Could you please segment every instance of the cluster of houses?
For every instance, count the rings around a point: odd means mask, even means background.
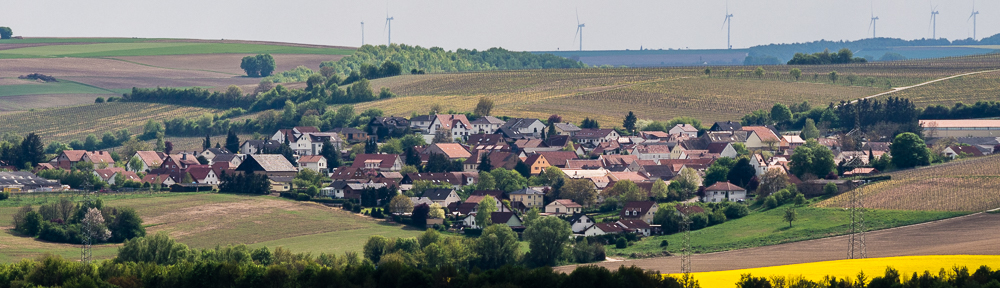
[[[623,136],[613,129],[580,128],[571,123],[554,123],[551,129],[538,119],[481,117],[471,121],[462,114],[438,114],[412,117],[377,117],[370,120],[366,130],[340,128],[324,132],[314,127],[299,127],[278,130],[269,139],[244,141],[237,152],[214,147],[200,152],[165,153],[152,151],[139,151],[133,156],[141,161],[141,167],[116,168],[108,151],[65,150],[49,163],[42,164],[41,169],[70,168],[82,161],[94,163],[94,173],[110,185],[122,179],[163,187],[186,189],[215,188],[225,173],[261,173],[270,176],[273,191],[281,192],[292,189],[291,181],[300,170],[309,169],[329,176],[332,182],[320,192],[329,197],[359,199],[363,190],[393,187],[403,191],[411,189],[416,181],[426,181],[449,188],[429,189],[411,200],[415,204],[439,204],[456,217],[465,217],[462,223],[467,227],[478,227],[475,218],[479,201],[487,195],[497,200],[499,209],[490,216],[494,223],[505,223],[513,227],[523,226],[519,215],[532,208],[537,208],[546,214],[568,216],[575,234],[596,235],[626,231],[648,235],[658,228],[650,223],[658,207],[652,202],[629,202],[621,212],[620,219],[613,223],[596,223],[581,213],[584,207],[568,199],[556,199],[547,203],[544,197],[548,187],[531,187],[508,193],[501,191],[478,191],[463,201],[455,191],[478,182],[478,168],[487,158],[491,167],[513,169],[522,162],[533,175],[541,174],[549,167],[559,167],[567,178],[589,180],[599,192],[609,188],[619,181],[632,181],[648,193],[656,180],[671,181],[688,167],[702,174],[720,157],[736,157],[744,149],[749,152],[750,163],[759,177],[773,168],[788,174],[791,151],[806,142],[797,135],[783,135],[772,126],[744,126],[732,121],[716,122],[706,132],[687,124],[678,124],[665,131],[642,131],[633,136]],[[443,136],[450,140],[413,148],[424,164],[436,153],[453,161],[462,161],[462,171],[439,173],[401,173],[406,159],[400,154],[355,154],[350,166],[330,167],[321,153],[323,149],[336,148],[346,159],[351,144],[366,143],[377,135],[400,133],[419,133],[429,143]],[[866,142],[858,152],[843,148],[837,136],[817,138],[819,144],[828,147],[842,167],[853,167],[844,176],[859,176],[879,173],[871,167],[871,161],[888,153],[889,142]],[[700,190],[699,200],[705,202],[744,201],[749,191],[729,182],[720,182]],[[944,153],[951,155],[982,155],[992,153],[997,139],[990,136],[958,138],[970,143],[948,147]],[[963,131],[952,127],[958,122],[933,123],[935,131]],[[286,143],[295,155],[295,162],[275,153]],[[789,173],[790,181],[808,190],[811,184]],[[824,183],[818,183],[815,190],[821,190]],[[2,181],[12,176],[0,175]],[[335,147],[323,147],[328,142]]]

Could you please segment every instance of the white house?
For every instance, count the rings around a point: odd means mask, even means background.
[[[717,154],[721,157],[727,157],[735,159],[738,155],[737,151],[736,151],[731,142],[718,142],[714,143],[710,143],[707,149],[709,153]]]
[[[231,154],[233,153],[228,151],[222,148],[208,148],[198,155],[201,156],[208,160],[208,165],[210,165],[215,162],[213,160],[220,155]]]
[[[573,137],[576,142],[582,144],[597,144],[606,142],[617,141],[620,136],[614,129],[582,129],[576,132]]]
[[[671,159],[671,153],[670,146],[665,144],[640,144],[635,146],[631,152],[632,155],[637,155],[639,160],[652,160],[667,159]]]
[[[523,227],[523,222],[517,215],[512,212],[492,212],[490,221],[494,224],[505,224],[510,227]],[[476,212],[468,216],[462,221],[464,226],[469,228],[478,229],[480,228],[476,222],[475,218]]]
[[[532,118],[512,118],[501,126],[499,130],[509,138],[524,139],[529,138],[540,139],[542,134],[546,132],[546,127],[540,120]]]
[[[584,236],[596,236],[608,234],[616,234],[626,231],[616,223],[597,223],[588,228],[583,232]]]
[[[667,132],[671,135],[678,135],[692,137],[697,137],[698,129],[689,124],[677,124]]]
[[[741,128],[744,131],[749,131],[750,133],[745,143],[746,149],[757,150],[773,150],[778,148],[780,144],[780,140],[776,134],[769,128],[762,126],[745,126]]]
[[[723,200],[734,201],[742,201],[746,199],[747,191],[740,187],[732,184],[727,181],[725,182],[718,182],[705,189],[705,196],[700,199],[704,202],[722,202]]]
[[[472,132],[469,134],[493,134],[506,122],[493,116],[484,116],[470,122],[472,126]]]
[[[580,213],[583,207],[570,199],[558,199],[545,206],[545,213],[558,214],[571,214]]]
[[[576,213],[569,219],[573,233],[578,234],[583,233],[586,229],[595,224],[593,220],[588,216],[584,214],[580,213]]]
[[[622,227],[625,231],[632,232],[646,236],[651,236],[652,232],[654,226],[649,224],[644,221],[635,219],[621,219],[615,223],[620,227]]]
[[[317,155],[309,155],[300,157],[297,161],[301,169],[309,169],[321,173],[326,174],[328,170],[327,161],[323,156]]]
[[[190,167],[187,171],[197,183],[204,184],[210,184],[215,185],[219,184],[219,179],[211,167]]]
[[[164,158],[167,156],[161,152],[151,151],[137,151],[133,157],[138,157],[142,165],[141,169],[137,171],[132,171],[130,166],[126,164],[126,168],[133,172],[138,172],[149,171],[155,167],[157,168],[161,166]]]

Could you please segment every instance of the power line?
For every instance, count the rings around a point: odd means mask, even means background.
[[[691,273],[691,246],[690,229],[690,225],[692,222],[686,213],[682,213],[683,218],[680,224],[679,232],[683,233],[683,240],[681,252],[681,266],[682,273],[686,275]]]
[[[859,189],[854,189],[853,191],[849,192],[851,217],[848,254],[848,259],[867,259],[865,227],[865,209],[861,200]]]

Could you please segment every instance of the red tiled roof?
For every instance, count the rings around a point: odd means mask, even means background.
[[[746,131],[751,131],[758,135],[761,141],[767,141],[769,140],[777,142],[781,141],[774,133],[772,130],[767,127],[763,126],[745,126],[740,129]]]
[[[320,160],[324,159],[323,156],[317,155],[304,155],[306,156],[301,156],[298,160],[299,163],[316,163],[320,162]],[[361,162],[362,164],[365,162]]]
[[[67,156],[68,160],[72,162],[76,162],[81,161],[83,157],[87,152],[88,151],[82,150],[64,150],[63,153]]]
[[[600,160],[596,159],[590,160],[592,159],[571,159],[566,162],[565,169],[595,169],[599,168],[604,167],[604,162]]]
[[[544,156],[548,161],[550,165],[556,166],[560,168],[566,167],[566,161],[572,159],[577,159],[577,154],[572,151],[552,151],[548,152],[536,152],[536,153]]]
[[[597,223],[592,227],[595,227],[604,232],[609,234],[614,233],[619,233],[624,231],[624,229],[616,223]]]
[[[398,154],[359,154],[355,156],[355,159],[351,167],[354,168],[365,168],[365,162],[371,160],[377,160],[381,161],[379,168],[386,169],[391,168],[394,164],[396,160],[400,157]]]
[[[115,162],[114,161],[109,152],[103,151],[95,151],[93,152],[86,152],[88,158],[94,163],[101,163],[101,162],[110,164]]]
[[[187,172],[191,174],[192,178],[197,181],[204,180],[208,177],[210,172],[214,173],[213,169],[209,166],[210,167],[201,167],[204,165],[200,165],[196,166],[188,167]]]
[[[447,155],[451,159],[464,158],[468,159],[471,155],[461,144],[455,143],[435,143],[430,146],[435,146],[441,151]]]
[[[553,202],[557,202],[562,205],[568,208],[581,208],[583,207],[579,204],[570,199],[558,199]]]
[[[542,160],[546,160],[543,155],[538,154],[534,154],[527,157],[524,161],[525,164],[529,166],[534,166],[536,161]]]
[[[705,189],[705,191],[745,191],[745,189],[731,183],[727,181],[723,182],[718,182]]]

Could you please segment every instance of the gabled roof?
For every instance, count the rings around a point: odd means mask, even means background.
[[[955,145],[947,147],[949,148],[957,154],[967,154],[971,156],[983,156],[982,152],[978,149],[973,146],[966,146]]]
[[[156,166],[162,164],[163,159],[166,155],[160,152],[152,151],[137,151],[135,155],[139,157],[141,161],[145,163],[149,166]]]
[[[92,161],[90,162],[99,163],[113,163],[115,162],[111,156],[109,152],[103,151],[94,151],[92,152],[86,152],[87,157]]]
[[[466,142],[469,145],[475,147],[481,145],[502,145],[506,146],[507,145],[504,141],[502,135],[498,134],[474,134],[469,136]]]
[[[69,161],[74,162],[82,161],[83,156],[88,152],[84,150],[65,150],[61,152],[67,157]]]
[[[305,156],[301,156],[298,160],[298,163],[319,163],[320,161],[326,159],[322,156],[318,155],[303,155]]]
[[[743,127],[742,126],[740,122],[726,121],[724,122],[715,122],[715,123],[711,128],[711,130],[716,131],[730,131],[739,130]]]
[[[535,165],[535,163],[541,160],[545,160],[545,162],[548,162],[546,158],[543,156],[539,154],[534,154],[529,156],[523,161],[523,162],[530,167]]]
[[[772,141],[779,142],[780,140],[776,134],[769,128],[764,126],[745,126],[740,129],[744,131],[749,131],[757,135],[763,141]]]
[[[321,131],[317,128],[312,126],[298,126],[293,128],[294,131],[300,134],[307,133],[316,133]]]
[[[541,139],[519,139],[521,140],[516,140],[514,145],[519,149],[530,148],[545,147],[544,141]]]
[[[121,168],[115,167],[110,167],[112,168],[100,169],[95,169],[94,172],[100,177],[104,180],[107,181],[114,177],[115,174],[120,172],[124,172],[125,170]]]
[[[209,167],[191,167],[187,169],[187,172],[191,174],[192,178],[196,180],[203,180],[207,178],[210,174],[210,173],[214,174],[213,168]],[[218,175],[215,176],[218,177]],[[203,165],[198,165],[201,166]]]
[[[379,168],[384,169],[389,169],[394,165],[396,160],[400,158],[400,155],[396,154],[359,154],[355,156],[355,159],[351,167],[354,168],[365,168],[365,164],[369,161],[379,161]]]
[[[710,143],[707,148],[708,152],[710,153],[714,153],[716,154],[721,153],[732,143],[726,142],[718,142],[714,143]]]
[[[699,130],[693,126],[689,124],[676,124],[675,126],[670,129],[673,130],[673,128],[678,128],[682,130],[684,132],[696,132]]]
[[[277,154],[253,154],[247,156],[247,159],[239,166],[244,168],[244,165],[250,165],[251,162],[256,163],[266,172],[297,172],[298,170],[290,163],[287,160],[283,155]]]
[[[679,172],[680,168],[684,167],[684,164],[676,164],[664,165],[643,165],[641,170],[645,171],[650,178],[663,179],[665,180],[674,178]]]
[[[540,191],[530,188],[525,188],[523,189],[511,192],[508,194],[515,195],[543,195],[544,193]]]
[[[549,147],[564,147],[571,142],[569,135],[551,135],[546,139],[544,140],[544,144]]]
[[[518,217],[512,212],[492,212],[491,215],[491,221],[494,223],[507,223],[512,217],[518,219],[520,222],[520,217]]]
[[[582,205],[579,204],[570,199],[557,199],[551,203],[549,204],[552,205],[553,203],[557,203],[564,206],[568,208],[582,208]]]
[[[635,218],[640,217],[657,205],[655,201],[634,201],[625,203],[623,210],[620,213],[621,218]],[[626,212],[632,212],[637,211],[640,216],[635,216],[627,215]]]
[[[550,165],[556,166],[560,168],[566,167],[567,160],[576,159],[578,157],[576,153],[572,151],[549,151],[545,152],[535,152],[545,157],[548,161]]]
[[[491,116],[484,116],[470,122],[472,124],[487,124],[502,125],[506,122],[498,118]]]
[[[584,218],[588,218],[590,217],[583,213],[575,213],[567,220],[571,223],[574,223],[578,221],[579,219]]]
[[[167,179],[173,180],[169,174],[147,174],[142,180],[143,183],[158,184],[162,185]]]
[[[210,148],[205,150],[208,151],[216,155],[227,154],[231,154],[233,153],[229,151],[224,148]]]
[[[515,129],[513,130],[526,129],[528,128],[537,121],[541,121],[534,118],[512,118],[503,125],[504,128]]]
[[[449,130],[453,128],[456,121],[468,128],[471,128],[471,124],[467,118],[464,114],[437,114],[436,116],[440,123],[442,129]]]
[[[422,195],[422,197],[428,198],[435,201],[443,201],[447,199],[450,194],[455,191],[452,189],[446,189],[436,188],[434,189],[429,189],[425,191]]]
[[[671,151],[670,146],[663,144],[640,144],[635,146],[636,153],[641,154],[670,154]]]
[[[604,160],[605,165],[629,165],[634,161],[638,160],[638,155],[602,155],[598,158]]]
[[[436,117],[435,115],[417,115],[419,116],[412,117],[409,121],[413,122],[416,121],[426,122],[427,121],[431,121],[437,118]]]
[[[581,131],[582,129],[571,123],[555,123],[554,125],[556,128],[565,132],[574,132]]]
[[[616,130],[613,129],[582,129],[576,132],[573,136],[576,139],[598,139],[607,137],[610,134]]]
[[[657,139],[668,138],[671,136],[669,133],[661,131],[641,131],[640,134],[644,139]]]
[[[744,191],[747,190],[743,188],[733,184],[727,181],[723,182],[718,182],[705,189],[705,191]]]
[[[608,234],[619,233],[624,231],[624,229],[616,223],[597,223],[591,228],[595,228],[598,229],[603,232]]]
[[[453,185],[462,185],[462,180],[454,174],[450,173],[409,173],[404,176],[404,178],[408,178],[412,181],[430,181],[435,184],[446,183]]]
[[[218,155],[217,154],[215,158],[213,158],[212,162],[230,162],[234,159],[239,157],[239,155],[230,153],[231,154],[226,154]]]
[[[640,182],[649,180],[646,176],[642,175],[638,172],[610,172],[608,173],[611,177],[613,181],[623,181],[627,180],[635,182]]]
[[[749,131],[738,130],[736,131],[710,131],[705,133],[704,136],[711,142],[745,142],[749,136]]]
[[[868,151],[866,150],[880,151],[889,152],[890,150],[891,142],[868,142],[863,145],[862,150]]]
[[[636,230],[649,229],[653,228],[649,224],[642,220],[636,219],[621,219],[616,222],[624,228],[631,230]]]
[[[465,158],[468,159],[471,155],[461,144],[455,143],[434,143],[429,146],[425,151],[430,151],[431,147],[435,147],[442,152],[451,159]]]
[[[588,170],[593,169],[604,168],[604,162],[599,159],[568,159],[564,167],[566,169],[586,169]]]

